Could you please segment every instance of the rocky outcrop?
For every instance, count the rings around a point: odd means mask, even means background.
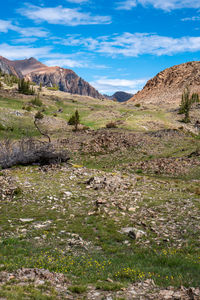
[[[17,76],[16,77],[22,78],[23,76],[21,72],[12,65],[12,61],[9,60],[1,56],[0,57],[0,71],[5,74]]]
[[[101,99],[104,98],[97,90],[71,70],[58,67],[49,67],[43,64],[34,58],[32,57],[28,59],[11,61],[5,58],[0,56],[0,69],[3,73],[7,74],[14,75],[20,78],[24,77],[24,78],[33,82],[39,85],[40,83],[44,86],[51,87],[58,86],[59,90],[73,94],[77,94]]]
[[[94,88],[87,82],[85,81],[74,72],[71,70],[58,67],[45,67],[30,73],[25,76],[25,78],[30,80],[38,84],[42,83],[43,86],[51,87],[56,86],[58,86],[61,91],[68,92],[74,94],[89,96],[96,98],[103,98],[103,96]]]
[[[148,81],[143,89],[134,95],[128,102],[132,102],[146,104],[152,104],[162,106],[177,106],[181,101],[181,96],[185,87],[188,86],[191,92],[192,93],[196,93],[200,94],[200,61],[194,61],[174,66],[163,71],[159,73],[153,78]]]

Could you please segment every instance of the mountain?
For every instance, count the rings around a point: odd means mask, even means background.
[[[11,61],[12,66],[20,71],[24,76],[31,72],[47,67],[48,66],[46,66],[34,58],[32,56],[31,58],[22,60],[19,60]]]
[[[200,61],[192,61],[194,62],[189,62],[174,66],[166,69],[159,73],[153,78],[148,81],[143,89],[135,94],[128,102],[132,102],[148,104],[162,105],[167,106],[165,105],[175,106],[180,103],[182,94],[185,87],[188,86],[191,92],[200,94]]]
[[[9,60],[1,56],[0,57],[0,71],[5,74],[12,75],[13,75],[19,78],[22,78],[23,76],[20,70],[15,68],[12,64],[12,61]]]
[[[112,97],[116,99],[117,99],[118,102],[124,102],[130,99],[133,95],[133,94],[128,93],[121,91],[117,91]]]
[[[134,94],[130,94],[122,91],[117,91],[117,92],[112,95],[113,96],[104,95],[105,97],[106,98],[110,100],[117,100],[117,102],[124,102],[130,99],[133,95]]]
[[[59,86],[60,91],[68,92],[74,94],[89,96],[96,98],[102,99],[103,97],[98,91],[87,82],[80,77],[73,71],[71,70],[58,67],[48,67],[44,67],[29,73],[25,76],[25,78],[38,84],[42,83],[43,86],[53,87],[54,86]]]
[[[77,75],[74,71],[56,66],[57,67],[49,67],[43,64],[34,58],[32,57],[28,59],[11,61],[5,58],[0,56],[0,69],[3,73],[10,74],[14,75],[20,78],[24,77],[26,79],[34,82],[39,85],[41,82],[43,86],[51,87],[58,86],[60,90],[69,93],[82,95],[89,96],[100,99],[104,98],[98,91],[87,82]]]

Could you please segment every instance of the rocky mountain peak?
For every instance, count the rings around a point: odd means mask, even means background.
[[[164,70],[159,73],[153,78],[148,81],[143,89],[134,95],[129,101],[132,102],[132,101],[146,104],[165,105],[176,105],[180,103],[182,93],[185,87],[188,86],[192,93],[196,93],[200,94],[200,61],[193,61],[171,67]]]

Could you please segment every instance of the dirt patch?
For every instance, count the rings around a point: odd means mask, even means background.
[[[200,166],[200,162],[198,159],[186,158],[161,158],[157,159],[148,161],[140,161],[129,164],[129,169],[131,169],[135,171],[140,170],[145,171],[143,172],[148,172],[156,174],[163,174],[178,175],[187,174],[190,169],[190,168]]]
[[[83,142],[81,146],[84,153],[105,153],[117,151],[122,151],[129,148],[134,147],[141,147],[145,142],[145,138],[140,134],[127,132],[108,130],[100,130],[102,131],[92,132],[91,137],[89,140]]]

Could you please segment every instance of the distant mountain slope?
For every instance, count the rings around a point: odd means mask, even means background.
[[[23,60],[19,60],[11,61],[12,66],[17,69],[20,70],[23,75],[25,75],[29,73],[40,69],[43,68],[48,67],[37,60],[35,58],[31,57],[31,58]]]
[[[113,96],[103,95],[108,99],[113,100],[117,100],[119,102],[124,102],[130,99],[133,95],[133,94],[128,93],[121,91],[117,91],[117,92],[112,95]]]
[[[183,90],[187,85],[190,88],[191,92],[200,93],[200,61],[194,61],[178,65],[168,68],[163,71],[159,73],[153,78],[148,81],[143,89],[134,95],[128,102],[138,102],[146,104],[165,105],[176,105],[180,103]]]
[[[23,76],[20,70],[15,68],[12,64],[12,61],[9,60],[1,56],[0,57],[0,71],[5,74],[17,76],[16,77],[22,78]]]
[[[5,58],[0,56],[0,69],[4,73],[8,74],[12,74],[20,78],[24,77],[24,78],[34,82],[38,84],[42,83],[43,86],[53,87],[54,85],[58,86],[61,91],[67,92],[75,94],[83,95],[101,99],[104,98],[98,91],[87,82],[80,77],[72,70],[58,67],[49,67],[43,64],[32,57],[30,59],[10,61]]]
[[[114,93],[112,97],[116,99],[117,99],[118,102],[124,102],[130,99],[133,95],[133,94],[128,93],[121,91],[116,92],[115,95]]]

